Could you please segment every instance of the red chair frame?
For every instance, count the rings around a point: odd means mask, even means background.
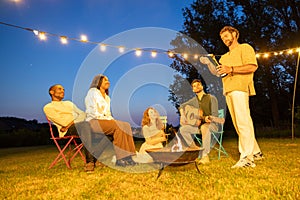
[[[69,169],[72,169],[71,164],[72,160],[74,159],[77,154],[80,154],[83,161],[86,163],[85,157],[81,151],[83,145],[82,143],[78,144],[75,140],[81,137],[75,135],[60,137],[55,137],[53,132],[52,125],[51,121],[47,118],[50,130],[51,138],[54,142],[59,152],[59,153],[53,161],[49,167],[49,169],[56,165],[59,162],[63,159],[66,165]],[[65,145],[63,146],[60,145],[59,142],[64,140],[67,141]],[[74,148],[72,148],[72,146],[74,143]],[[65,154],[65,152],[68,148],[68,150]],[[67,158],[68,156],[68,160]]]

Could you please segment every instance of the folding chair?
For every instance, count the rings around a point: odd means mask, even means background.
[[[164,130],[166,133],[167,125],[167,116],[160,116],[160,120],[161,120],[164,126]]]
[[[160,120],[161,120],[164,126],[164,130],[167,140],[166,139],[166,144],[168,144],[168,139],[169,141],[168,136],[171,135],[167,133],[167,116],[160,116]]]
[[[227,157],[228,155],[222,144],[223,136],[223,125],[225,124],[220,124],[219,126],[219,130],[215,132],[212,132],[212,134],[211,147],[217,150],[218,152],[218,159],[220,159],[222,153]],[[220,118],[224,118],[224,109],[220,109],[219,111],[218,109],[218,117]],[[196,133],[194,136],[198,143],[202,146],[202,140]],[[215,140],[218,146],[218,147],[215,146],[213,142],[213,140]]]
[[[69,169],[72,169],[71,164],[72,161],[78,153],[80,154],[83,161],[86,162],[85,157],[81,151],[83,144],[78,144],[75,140],[81,137],[75,135],[69,136],[59,137],[55,137],[53,132],[52,125],[51,121],[47,118],[50,130],[51,138],[54,142],[59,152],[59,153],[49,167],[49,169],[56,165],[57,163],[63,159],[66,165]],[[58,143],[60,142],[67,142],[63,145]],[[74,147],[71,146],[74,144]]]

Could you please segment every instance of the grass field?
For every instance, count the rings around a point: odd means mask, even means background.
[[[238,159],[237,143],[236,139],[226,139],[223,144],[230,157],[223,157],[219,160],[213,158],[210,164],[198,167],[203,174],[198,173],[193,163],[181,166],[166,166],[158,180],[158,165],[140,165],[132,167],[121,168],[114,168],[108,167],[95,169],[94,173],[87,174],[83,170],[83,163],[79,156],[72,164],[73,169],[69,170],[62,162],[50,169],[47,168],[58,152],[54,146],[44,146],[0,149],[0,199],[124,199],[227,199],[300,199],[300,145],[299,139],[294,140],[288,139],[257,139],[265,156],[265,160],[256,162],[256,168],[246,169],[231,169],[231,167]],[[142,173],[134,173],[148,168],[148,172]],[[214,158],[216,152],[212,151],[210,156]]]

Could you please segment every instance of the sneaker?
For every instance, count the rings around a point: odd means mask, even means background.
[[[198,161],[198,164],[204,164],[204,165],[209,163],[210,161],[208,155],[204,156]]]
[[[256,166],[254,162],[250,160],[246,157],[241,159],[235,164],[235,165],[230,168],[243,168],[250,167],[254,168]]]
[[[263,154],[261,153],[263,152],[259,152],[253,155],[253,159],[256,161],[263,160],[265,158]]]
[[[116,165],[117,166],[126,167],[128,164],[125,159],[120,159],[116,160],[115,166]]]
[[[85,172],[93,172],[94,170],[94,163],[92,162],[90,162],[86,164],[84,168]]]
[[[133,166],[137,164],[132,158],[131,156],[130,156],[126,158],[126,161],[128,165],[132,165]]]

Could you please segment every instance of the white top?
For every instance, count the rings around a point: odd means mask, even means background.
[[[92,119],[96,119],[111,120],[114,118],[111,116],[110,105],[110,98],[109,96],[105,94],[105,97],[103,97],[100,91],[96,88],[90,88],[88,92],[86,98],[85,96],[86,115],[87,113],[86,120],[86,121],[90,121]]]

